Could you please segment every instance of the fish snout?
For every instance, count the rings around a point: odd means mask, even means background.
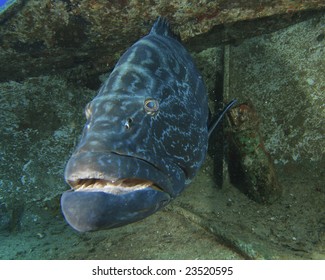
[[[72,188],[71,190],[64,192],[61,198],[61,208],[66,221],[76,230],[82,232],[113,228],[117,227],[140,220],[152,214],[170,202],[172,198],[171,194],[160,186],[168,183],[168,178],[162,173],[156,170],[154,166],[143,160],[133,157],[120,155],[115,153],[104,153],[84,152],[82,153],[75,153],[70,159],[65,170],[65,178]],[[142,169],[142,173],[138,171]]]

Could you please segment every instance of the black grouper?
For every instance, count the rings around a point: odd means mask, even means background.
[[[195,175],[205,159],[208,145],[208,117],[209,113],[205,85],[191,57],[177,37],[171,30],[167,21],[159,17],[148,35],[139,40],[124,53],[107,80],[101,87],[97,95],[87,106],[85,112],[87,120],[80,142],[67,164],[64,177],[73,190],[63,193],[61,200],[62,211],[68,223],[78,231],[90,231],[117,227],[143,219],[160,209],[181,193]]]

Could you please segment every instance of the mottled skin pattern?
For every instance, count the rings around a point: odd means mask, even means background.
[[[117,217],[123,222],[101,221],[91,221],[98,214],[94,213],[83,222],[79,221],[86,218],[78,217],[78,225],[74,225],[73,217],[86,207],[91,213],[93,206],[86,204],[78,205],[80,191],[66,192],[62,198],[62,210],[68,222],[76,229],[82,231],[114,227],[133,222],[151,214],[159,209],[181,193],[195,175],[205,159],[208,144],[208,131],[207,127],[208,113],[207,95],[204,83],[189,54],[172,32],[164,19],[159,18],[148,35],[138,41],[123,54],[109,77],[100,89],[98,94],[86,107],[87,122],[80,142],[66,166],[65,177],[68,183],[76,190],[79,180],[100,180],[112,182],[127,178],[135,178],[149,181],[159,188],[154,190],[150,187],[139,190],[129,191],[121,195],[112,194],[107,191],[103,192],[100,188],[92,191],[82,191],[84,201],[91,200],[90,196],[97,192],[101,192],[101,196],[107,196],[110,204],[103,207],[111,211],[123,196],[126,211],[130,200],[139,206],[139,214],[133,213],[132,217]],[[139,192],[155,194],[148,199],[152,202],[134,201]],[[141,211],[141,204],[150,203],[145,210]],[[111,215],[121,216],[121,212],[112,211]],[[79,197],[68,200],[68,196]],[[86,223],[95,224],[88,227]]]

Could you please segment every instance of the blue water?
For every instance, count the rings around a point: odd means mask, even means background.
[[[8,7],[16,2],[16,0],[0,0],[0,12],[1,12],[7,9]]]

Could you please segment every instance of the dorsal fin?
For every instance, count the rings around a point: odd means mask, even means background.
[[[235,98],[234,100],[233,100],[227,104],[219,115],[216,120],[211,121],[208,128],[208,136],[209,138],[211,134],[217,126],[221,121],[225,114],[237,101]]]
[[[153,25],[151,30],[150,33],[150,34],[154,34],[164,36],[173,38],[180,41],[180,37],[179,34],[175,34],[172,30],[169,23],[167,19],[163,17],[158,17],[158,18]]]

